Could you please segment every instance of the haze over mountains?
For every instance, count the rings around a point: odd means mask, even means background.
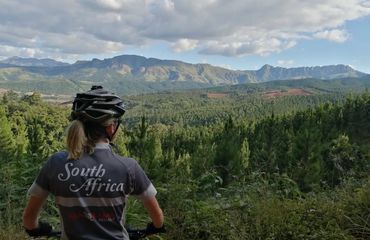
[[[6,59],[0,62],[2,63],[10,65],[19,66],[25,66],[44,67],[48,67],[65,66],[70,64],[66,63],[47,58],[45,59],[27,58],[23,58],[15,56]]]
[[[122,55],[104,60],[95,59],[88,61],[78,61],[73,64],[64,63],[49,59],[41,59],[13,57],[0,62],[0,88],[7,88],[20,91],[38,91],[48,93],[68,94],[81,90],[86,90],[93,84],[101,84],[121,94],[131,94],[167,90],[197,88],[248,83],[257,83],[277,80],[313,78],[317,79],[360,78],[368,75],[345,65],[337,65],[291,68],[274,67],[266,64],[258,70],[232,70],[205,64],[193,64],[172,60],[163,60],[133,55]]]

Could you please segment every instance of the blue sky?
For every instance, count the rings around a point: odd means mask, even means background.
[[[171,51],[167,44],[159,44],[153,45],[147,48],[131,48],[126,50],[124,54],[133,54],[164,59],[174,59],[192,63],[208,63],[214,65],[235,69],[246,70],[258,69],[265,64],[269,64],[274,66],[291,67],[344,64],[353,66],[355,69],[370,73],[370,16],[346,22],[345,27],[350,37],[344,42],[334,42],[323,39],[305,40],[299,41],[296,46],[278,53],[270,54],[266,56],[255,55],[241,56],[225,56],[217,55],[211,56],[200,54],[195,50],[187,52],[178,53]]]
[[[58,1],[36,0],[0,0],[0,60],[12,56],[43,58],[51,58],[72,63],[77,60],[103,59],[123,54],[134,54],[162,59],[174,59],[192,63],[207,63],[228,68],[245,70],[258,69],[266,63],[275,66],[292,67],[343,64],[350,65],[361,71],[370,73],[370,0],[293,0],[289,1],[283,0],[260,1],[252,0],[128,0],[82,0],[78,1],[68,0]]]

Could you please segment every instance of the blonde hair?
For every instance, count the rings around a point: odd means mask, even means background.
[[[68,155],[68,159],[77,159],[81,157],[83,153],[93,154],[95,146],[97,141],[104,137],[105,131],[103,129],[104,133],[99,132],[99,126],[101,131],[104,127],[108,126],[114,123],[114,119],[110,119],[102,124],[94,124],[90,126],[91,123],[86,123],[84,126],[84,123],[78,120],[73,120],[67,129],[66,134],[66,143],[69,154]]]

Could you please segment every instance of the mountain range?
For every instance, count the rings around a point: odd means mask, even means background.
[[[43,59],[29,58],[23,58],[15,56],[10,58],[0,61],[0,63],[7,64],[8,64],[8,66],[25,66],[44,67],[48,67],[65,66],[70,64],[66,63],[47,58]]]
[[[73,64],[64,63],[50,59],[42,59],[13,57],[0,62],[0,87],[20,91],[36,91],[48,93],[65,94],[87,89],[92,85],[100,84],[110,89],[114,89],[119,94],[135,94],[143,92],[150,92],[166,90],[198,88],[249,83],[256,83],[289,79],[302,79],[313,78],[318,79],[359,78],[366,76],[367,74],[356,70],[347,65],[337,65],[293,68],[276,67],[269,65],[265,65],[257,70],[232,70],[206,64],[193,64],[172,60],[163,60],[133,55],[122,55],[102,60],[96,59],[89,61],[78,61]]]

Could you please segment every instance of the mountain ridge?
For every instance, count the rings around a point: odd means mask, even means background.
[[[25,66],[42,67],[48,67],[65,66],[70,64],[64,62],[53,60],[55,59],[45,58],[41,59],[35,58],[24,58],[16,56],[14,56],[1,61],[0,62],[0,63],[4,64],[8,64],[12,66],[18,66],[18,67],[22,66],[27,67]]]
[[[89,61],[77,61],[72,64],[61,64],[57,62],[55,66],[35,66],[29,58],[28,60],[32,63],[28,66],[21,66],[11,65],[7,62],[0,62],[0,87],[6,85],[20,86],[24,85],[28,85],[28,89],[33,88],[38,91],[43,88],[56,88],[51,85],[71,84],[75,85],[73,88],[85,89],[94,84],[101,84],[113,89],[117,89],[119,93],[158,91],[172,89],[181,89],[198,88],[249,83],[256,83],[290,79],[303,79],[312,78],[329,80],[330,79],[352,77],[362,77],[367,75],[347,65],[340,64],[336,65],[290,68],[276,67],[266,64],[257,70],[233,70],[201,63],[195,64],[188,63],[176,60],[165,60],[154,58],[148,58],[136,55],[120,55],[114,57],[101,60],[95,58]],[[41,84],[47,84],[41,88]]]

